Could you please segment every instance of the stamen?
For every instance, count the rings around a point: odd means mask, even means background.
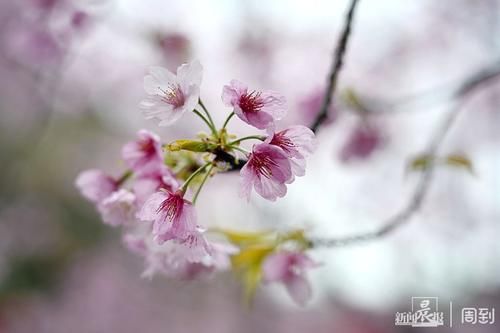
[[[281,133],[276,133],[278,134],[275,134],[270,143],[271,144],[278,146],[287,152],[290,152],[294,150],[297,146],[293,143],[291,139]]]
[[[176,195],[169,195],[159,206],[157,210],[157,213],[165,212],[166,219],[172,221],[175,219],[179,218],[182,213],[184,201],[183,198],[180,197]]]
[[[159,91],[161,92],[160,96],[162,101],[173,106],[176,108],[182,107],[185,103],[185,96],[183,92],[178,84],[169,84],[167,89],[163,89],[160,87],[158,87]]]
[[[252,112],[252,113],[261,111],[264,105],[265,105],[265,101],[261,98],[261,94],[260,92],[252,91],[253,92],[243,94],[240,98],[239,105],[243,112]]]
[[[146,156],[145,155],[146,158],[150,157],[156,153],[154,142],[155,141],[150,138],[146,138],[146,139],[139,141],[139,147],[140,151],[144,152]]]
[[[272,177],[272,167],[278,166],[276,165],[278,164],[269,157],[269,156],[262,154],[254,154],[252,159],[251,160],[252,165],[258,174],[259,174],[269,179],[270,178]]]

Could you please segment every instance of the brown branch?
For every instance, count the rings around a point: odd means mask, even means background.
[[[312,131],[316,133],[319,128],[327,118],[329,109],[336,89],[339,74],[343,64],[343,60],[345,55],[351,31],[352,21],[353,23],[354,14],[358,0],[351,0],[350,6],[346,16],[344,26],[335,51],[331,69],[328,79],[328,85],[324,97],[322,106],[314,121],[310,127]]]
[[[363,233],[356,235],[339,238],[319,238],[311,240],[313,247],[338,247],[366,241],[374,240],[385,236],[407,222],[419,211],[432,183],[435,167],[433,163],[429,163],[431,164],[424,170],[419,182],[416,187],[412,195],[405,206],[398,212],[383,222],[382,227],[375,231]],[[426,153],[430,156],[436,155],[449,130],[455,121],[461,110],[460,105],[454,104],[444,120],[439,130],[433,138],[430,143]]]
[[[500,74],[500,59],[492,64],[473,73],[459,84],[451,84],[437,86],[424,91],[400,98],[393,102],[385,102],[377,98],[358,96],[360,106],[365,114],[376,116],[379,115],[386,115],[394,113],[414,111],[425,109],[452,100],[462,97],[472,92],[479,86],[491,80],[497,79]]]
[[[412,195],[405,206],[398,212],[383,222],[381,227],[377,230],[356,235],[338,238],[317,238],[311,240],[313,247],[338,247],[377,239],[389,234],[400,226],[408,222],[420,209],[429,191],[430,186],[432,183],[435,167],[432,162],[424,171]],[[500,77],[500,61],[494,65],[473,75],[467,80],[456,88],[451,95],[455,100],[449,112],[444,119],[434,137],[431,138],[426,154],[430,156],[435,156],[438,152],[447,134],[454,123],[461,110],[460,99],[474,92],[480,86],[492,80]]]
[[[351,0],[351,1],[345,20],[343,30],[340,36],[332,61],[330,73],[328,77],[328,86],[326,90],[321,108],[313,123],[310,127],[313,132],[317,132],[318,129],[327,118],[329,109],[332,102],[332,97],[335,92],[339,73],[343,64],[343,60],[346,50],[351,31],[352,24],[356,7],[359,0]],[[224,161],[228,163],[230,167],[229,166],[228,172],[240,170],[246,162],[245,160],[237,159],[226,153],[221,151],[216,154],[218,160]]]
[[[433,178],[435,167],[432,163],[422,172],[420,180],[406,204],[402,209],[384,221],[378,230],[362,233],[356,235],[337,238],[317,238],[311,239],[311,247],[338,247],[379,239],[389,234],[409,221],[420,209],[429,191]],[[435,136],[431,138],[426,154],[430,156],[436,156],[447,134],[454,123],[461,110],[459,99],[463,98],[476,90],[479,86],[500,76],[500,60],[492,65],[474,74],[451,91],[445,100],[454,100],[453,105],[443,121]],[[335,51],[331,69],[328,79],[328,84],[321,109],[310,128],[316,132],[327,118],[330,105],[336,89],[339,73],[342,67],[355,10],[358,0],[352,0],[346,17],[344,27]],[[237,160],[227,153],[219,152],[217,159],[230,163],[231,170],[239,170],[247,162],[243,160]],[[425,94],[424,98],[435,94],[436,88]]]

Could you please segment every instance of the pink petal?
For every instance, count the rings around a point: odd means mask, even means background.
[[[248,201],[250,200],[251,191],[253,184],[256,179],[256,177],[252,170],[249,167],[247,162],[242,168],[240,172],[240,196],[244,198]]]
[[[142,207],[137,215],[137,218],[144,221],[152,221],[156,219],[158,215],[158,209],[163,201],[167,198],[167,193],[159,191],[153,194],[148,198]]]
[[[305,174],[306,164],[306,160],[302,158],[291,158],[289,161],[291,166],[292,172],[293,175],[299,177],[304,176]]]
[[[234,88],[230,86],[226,85],[223,88],[222,96],[221,96],[223,103],[227,106],[236,106],[240,97]]]
[[[134,253],[141,255],[145,255],[147,250],[147,248],[146,243],[144,238],[137,235],[130,233],[128,233],[123,236],[122,240],[128,250]]]
[[[303,306],[309,301],[312,296],[312,290],[309,282],[304,276],[296,275],[285,281],[285,286],[288,292],[291,297],[298,305]]]
[[[191,204],[185,203],[182,209],[182,212],[179,217],[172,220],[160,221],[157,219],[155,222],[154,229],[155,239],[161,244],[169,240],[175,239],[181,241],[186,241],[192,235],[197,232],[196,227],[196,212],[194,208]]]
[[[109,196],[100,203],[99,208],[102,218],[104,223],[114,226],[122,225],[130,223],[134,220],[135,210],[135,195],[129,191],[124,189],[120,189]]]
[[[138,133],[138,139],[124,145],[122,149],[122,156],[129,168],[133,170],[136,175],[145,175],[154,173],[158,173],[163,166],[163,154],[160,139],[156,134],[146,130],[140,130]]]
[[[289,137],[296,147],[298,151],[302,156],[302,157],[306,157],[313,153],[317,146],[317,143],[315,139],[315,134],[307,127],[299,125],[295,125],[297,126],[292,126],[283,131],[287,137]]]
[[[262,112],[270,114],[274,120],[279,120],[285,117],[287,113],[286,98],[282,95],[276,92],[272,91],[265,91],[260,95],[265,102]]]
[[[263,278],[265,282],[272,282],[281,281],[287,277],[289,270],[289,257],[288,253],[284,252],[280,252],[269,256],[265,260],[262,267],[263,271]]]
[[[77,187],[85,198],[95,203],[102,201],[104,199],[117,189],[116,181],[102,171],[97,169],[92,169],[81,172],[75,182]]]
[[[279,197],[283,197],[286,195],[287,191],[286,185],[282,183],[278,183],[268,178],[262,177],[259,182],[254,183],[256,192],[264,198],[274,202]]]
[[[245,120],[238,111],[237,113],[235,108],[235,113],[244,121],[245,121],[249,124],[259,129],[264,129],[269,128],[269,127],[274,125],[273,119],[272,115],[263,111],[261,111],[253,113],[246,113],[244,114]]]

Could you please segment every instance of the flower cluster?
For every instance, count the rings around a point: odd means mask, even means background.
[[[136,139],[124,145],[121,156],[128,168],[120,177],[113,177],[100,170],[95,169],[84,171],[77,177],[76,184],[84,197],[94,203],[105,224],[123,227],[123,240],[128,249],[144,258],[146,263],[145,276],[152,276],[158,272],[175,278],[190,279],[216,271],[231,268],[242,276],[247,292],[251,293],[259,283],[282,282],[297,303],[304,304],[311,294],[310,288],[305,278],[305,270],[317,266],[305,253],[310,244],[301,231],[282,235],[271,233],[244,234],[220,229],[211,229],[199,223],[195,208],[195,203],[206,181],[215,174],[234,169],[240,169],[241,195],[249,200],[253,189],[263,198],[273,201],[286,195],[288,185],[298,177],[305,175],[306,159],[315,149],[315,139],[312,130],[298,125],[278,131],[276,121],[284,117],[287,111],[285,97],[275,92],[251,90],[241,82],[234,80],[223,88],[222,101],[232,110],[219,130],[200,98],[200,86],[202,78],[202,65],[197,62],[180,65],[175,74],[163,68],[153,66],[144,80],[145,97],[139,106],[146,119],[155,119],[161,127],[171,125],[187,112],[194,112],[208,127],[211,134],[202,134],[195,140],[178,140],[164,145],[158,136],[150,131],[140,130]],[[264,132],[255,135],[238,138],[228,134],[227,126],[234,115],[244,122]],[[246,140],[257,140],[249,152],[240,145]]]

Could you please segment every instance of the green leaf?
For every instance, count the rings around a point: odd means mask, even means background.
[[[456,154],[452,154],[447,156],[444,163],[449,166],[459,168],[465,169],[467,171],[471,174],[474,174],[474,170],[472,161],[467,157],[463,155]]]
[[[244,290],[244,299],[246,304],[250,304],[257,288],[260,283],[262,276],[262,265],[266,257],[270,255],[275,250],[275,246],[271,245],[254,245],[246,248],[237,254],[231,257],[231,263],[233,272],[238,276],[239,276],[243,284]]]
[[[220,228],[218,229],[213,229],[221,233],[232,243],[240,247],[244,247],[252,245],[268,243],[272,243],[276,241],[277,236],[276,232],[272,231],[239,231]]]
[[[434,157],[432,155],[426,154],[422,154],[424,155],[419,155],[411,160],[408,166],[408,168],[412,171],[422,171],[427,169],[434,161]]]

